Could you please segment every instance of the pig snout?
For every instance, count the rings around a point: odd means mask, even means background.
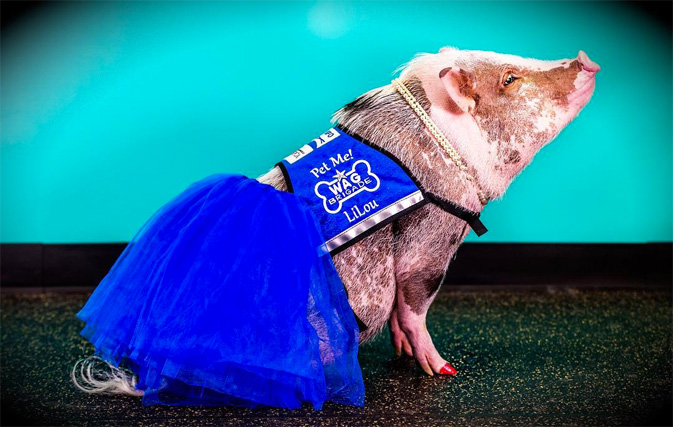
[[[584,51],[580,50],[577,58],[583,70],[594,73],[600,71],[600,66],[596,63],[592,61]]]

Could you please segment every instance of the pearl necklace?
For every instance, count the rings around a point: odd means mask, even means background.
[[[403,97],[424,124],[433,137],[446,152],[459,169],[465,174],[467,179],[475,184],[477,188],[477,194],[483,207],[487,204],[488,200],[484,194],[474,176],[469,172],[460,155],[450,143],[413,95],[402,82],[398,78],[392,80],[392,84]]]

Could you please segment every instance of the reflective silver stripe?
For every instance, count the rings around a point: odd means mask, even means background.
[[[382,209],[376,213],[345,230],[325,243],[328,250],[331,251],[337,248],[363,233],[378,224],[390,217],[424,200],[423,194],[419,190],[401,199]]]

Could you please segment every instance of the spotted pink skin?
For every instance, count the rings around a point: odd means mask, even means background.
[[[582,51],[573,59],[546,61],[490,52],[458,50],[444,47],[438,54],[423,56],[406,69],[401,78],[408,74],[420,79],[431,103],[430,116],[454,144],[468,165],[474,168],[484,190],[491,199],[500,198],[515,176],[527,165],[541,148],[552,140],[568,123],[574,119],[591,98],[595,85],[595,75],[601,68]],[[501,85],[508,73],[512,73],[518,78],[507,87]],[[470,208],[480,209],[478,201],[472,200]]]
[[[419,78],[430,103],[430,116],[454,145],[474,174],[484,191],[491,199],[501,197],[515,176],[522,171],[540,149],[556,137],[565,126],[576,117],[592,96],[595,85],[595,74],[601,69],[581,50],[576,58],[554,61],[543,61],[487,52],[457,50],[449,48],[414,60],[400,78]],[[455,371],[437,351],[425,325],[427,310],[436,293],[423,302],[409,300],[405,287],[417,286],[410,282],[399,281],[399,273],[396,305],[390,319],[391,340],[397,353],[415,357],[427,374],[456,375]],[[418,258],[405,256],[396,267],[400,271],[417,271],[430,265],[422,260],[428,256],[418,254]],[[473,190],[460,201],[465,207],[480,212],[482,206]],[[518,78],[512,83],[503,87],[503,82],[511,72]],[[443,160],[450,163],[448,157]]]

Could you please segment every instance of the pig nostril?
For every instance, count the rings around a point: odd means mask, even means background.
[[[600,71],[600,66],[591,60],[588,56],[584,51],[580,50],[577,58],[582,68],[587,71],[595,73]]]

